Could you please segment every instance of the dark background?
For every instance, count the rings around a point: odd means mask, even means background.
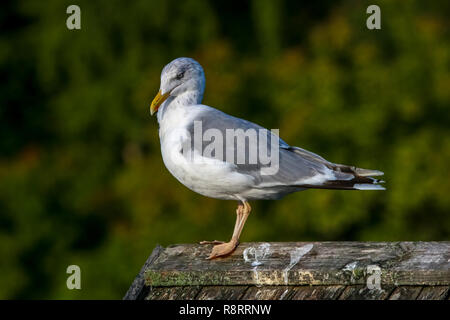
[[[322,155],[330,161],[385,171],[387,192],[373,192],[313,190],[291,195],[280,201],[255,202],[240,241],[294,241],[347,240],[351,241],[450,240],[450,176],[449,172],[450,152],[450,53],[449,32],[450,2],[446,1],[277,1],[236,1],[177,1],[3,1],[0,14],[0,298],[121,298],[156,244],[165,245],[216,239],[228,240],[233,230],[236,203],[205,198],[192,192],[177,182],[164,167],[161,157],[156,119],[149,116],[149,104],[159,88],[160,72],[165,64],[180,56],[194,57],[204,67],[207,81],[204,103],[270,128],[279,128],[284,140]],[[66,288],[66,267],[72,264],[80,265],[82,274],[82,289],[71,291]],[[72,3],[81,7],[81,30],[68,30],[66,9]],[[368,30],[366,9],[372,3],[381,7],[381,30]]]

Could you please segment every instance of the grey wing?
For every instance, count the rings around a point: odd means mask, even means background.
[[[312,158],[293,152],[293,148],[275,134],[263,127],[249,121],[228,115],[216,109],[207,107],[196,116],[188,128],[191,136],[195,138],[195,129],[200,130],[205,136],[212,136],[211,140],[202,140],[202,145],[192,143],[192,147],[204,156],[218,159],[235,165],[235,170],[241,173],[253,176],[256,184],[261,186],[276,185],[296,184],[303,179],[311,178],[317,175],[326,173],[327,167],[322,163]],[[217,140],[222,139],[221,152],[208,153],[208,148]],[[278,169],[271,174],[263,174],[264,170],[276,165]],[[244,148],[240,148],[239,141],[245,141]],[[244,156],[244,161],[239,161],[238,155]],[[258,155],[256,161],[252,161],[254,154]],[[211,134],[215,132],[219,135],[207,135],[208,130]],[[251,139],[256,135],[257,139],[256,143]],[[278,156],[272,154],[272,150],[276,151]],[[259,140],[262,136],[266,137],[264,141]],[[309,153],[316,157],[320,156]],[[264,162],[262,157],[266,158]]]
[[[216,109],[208,107],[193,119],[192,125],[188,128],[193,138],[197,120],[197,130],[200,123],[203,134],[210,130],[211,138],[198,144],[193,143],[193,148],[204,156],[221,160],[233,164],[236,171],[254,177],[255,188],[276,188],[281,187],[350,189],[354,189],[354,184],[373,184],[379,181],[368,176],[382,175],[381,171],[362,169],[333,163],[316,154],[298,147],[294,147],[289,145],[274,133],[267,129],[249,121],[228,115]],[[212,153],[211,145],[222,138],[222,145],[218,144]],[[245,141],[244,147],[238,145],[239,141]],[[256,131],[257,142],[252,140]],[[256,162],[254,155],[257,155]]]

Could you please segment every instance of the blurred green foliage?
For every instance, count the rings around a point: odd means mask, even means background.
[[[161,159],[156,119],[149,116],[149,103],[158,90],[160,73],[164,65],[179,56],[193,57],[204,66],[207,82],[204,103],[270,128],[278,128],[285,141],[318,153],[332,161],[385,171],[386,192],[357,192],[312,190],[288,196],[283,201],[253,202],[253,212],[243,232],[242,241],[374,240],[450,240],[450,141],[449,128],[450,84],[449,1],[379,1],[383,29],[370,31],[366,27],[368,1],[243,1],[233,4],[229,1],[75,1],[81,8],[82,30],[70,32],[66,27],[66,9],[73,1],[29,1],[3,2],[0,14],[0,103],[0,298],[121,298],[155,245],[229,238],[234,224],[236,203],[205,198],[180,185],[166,170]],[[78,264],[82,271],[82,290],[69,291],[66,287],[66,266]]]

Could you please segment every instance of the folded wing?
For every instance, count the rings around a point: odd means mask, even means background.
[[[308,188],[362,190],[382,190],[386,189],[380,184],[384,182],[373,177],[384,175],[382,171],[359,168],[352,166],[333,163],[314,153],[298,147],[290,146],[280,138],[270,131],[254,123],[228,115],[218,110],[204,106],[203,111],[199,112],[194,121],[201,121],[203,133],[209,129],[214,129],[221,133],[223,139],[222,160],[229,163],[236,172],[252,176],[254,181],[254,187],[259,189],[287,187],[291,190],[297,188],[301,189]],[[266,150],[270,150],[274,141],[278,144],[279,155],[277,160],[278,170],[271,174],[264,174],[264,169],[274,164],[264,164],[259,160],[255,163],[249,163],[249,155],[253,148],[259,155],[260,149],[260,144],[246,145],[244,150],[236,150],[236,139],[231,144],[226,141],[227,129],[235,130],[235,139],[241,138],[245,140],[249,136],[241,137],[250,129],[263,132],[267,139],[267,145]],[[236,162],[238,152],[245,152],[246,163]],[[205,149],[210,142],[204,140],[199,151],[204,154]],[[234,155],[233,159],[226,159],[225,156],[228,152]],[[194,135],[194,124],[187,129]],[[193,144],[192,148],[199,148]],[[215,157],[210,155],[204,155],[207,157]],[[231,145],[234,149],[230,150]]]

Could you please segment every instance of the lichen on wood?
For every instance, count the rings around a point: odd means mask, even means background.
[[[231,256],[206,261],[210,250],[209,246],[193,244],[182,244],[156,248],[133,283],[124,299],[244,299],[277,299],[281,300],[314,299],[432,299],[437,300],[448,299],[450,291],[450,242],[294,242],[276,243],[242,243]]]

